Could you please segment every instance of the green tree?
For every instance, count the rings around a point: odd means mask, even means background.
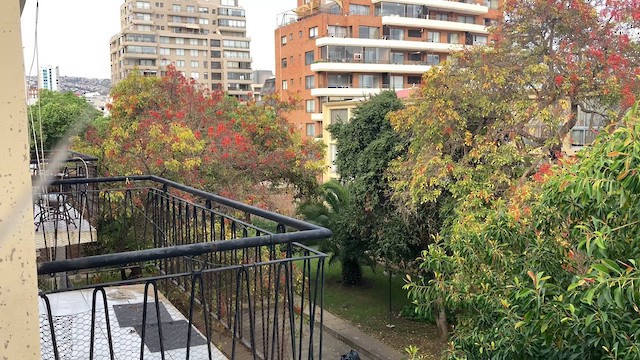
[[[448,327],[445,306],[456,322],[456,336],[481,324],[488,327],[500,318],[492,311],[477,313],[468,309],[485,309],[501,305],[494,301],[485,307],[493,288],[503,289],[513,277],[510,268],[521,266],[521,261],[538,262],[546,275],[557,270],[558,264],[537,259],[527,260],[525,255],[548,251],[554,254],[556,248],[544,242],[534,242],[536,249],[529,249],[532,229],[517,227],[504,213],[505,207],[513,203],[514,192],[525,191],[520,186],[533,175],[540,177],[540,169],[548,168],[550,162],[561,157],[561,146],[571,128],[576,124],[578,108],[586,112],[601,115],[609,122],[617,122],[631,105],[640,89],[640,54],[637,43],[630,39],[630,29],[636,28],[640,19],[639,8],[632,2],[511,0],[504,3],[504,16],[494,28],[495,43],[490,47],[477,47],[453,57],[452,61],[425,74],[422,85],[405,108],[390,117],[395,130],[409,140],[408,151],[392,162],[387,173],[395,201],[416,213],[426,204],[435,204],[443,223],[437,233],[437,244],[429,247],[422,260],[423,279],[414,281],[413,298],[431,311],[437,311],[440,330],[446,334]],[[494,240],[499,235],[509,239],[502,242]],[[494,219],[488,230],[486,219]],[[521,247],[509,248],[511,242]]]
[[[633,359],[640,357],[639,320],[640,296],[639,239],[640,179],[636,168],[640,162],[638,139],[640,135],[640,112],[637,104],[618,127],[611,127],[598,138],[592,147],[581,152],[575,160],[565,159],[556,165],[541,167],[533,178],[514,187],[509,195],[491,203],[492,211],[483,219],[476,218],[452,226],[449,237],[425,250],[422,266],[436,274],[432,280],[415,280],[408,285],[415,302],[425,311],[430,311],[434,299],[443,299],[456,313],[456,328],[452,338],[450,356],[456,358],[517,359],[543,358],[560,359]]]
[[[366,241],[358,235],[358,226],[359,222],[354,211],[349,187],[342,185],[334,180],[320,185],[320,193],[318,198],[309,200],[301,204],[298,209],[298,213],[308,220],[332,230],[333,234],[331,238],[320,243],[320,250],[331,254],[330,263],[338,259],[342,266],[343,285],[362,285],[362,273],[361,268],[364,263],[372,264],[364,251],[368,248]]]
[[[43,143],[43,150],[51,150],[62,140],[67,136],[69,136],[68,131],[74,127],[78,127],[77,130],[81,131],[83,127],[88,125],[94,120],[101,117],[101,113],[90,105],[84,98],[76,96],[73,92],[58,92],[46,90],[41,90],[39,97],[38,102],[29,107],[30,118],[34,119],[31,143],[31,148],[34,149],[37,143],[38,148]],[[32,139],[34,130],[36,138]]]
[[[337,153],[336,164],[341,178],[348,183],[354,208],[359,214],[359,236],[367,239],[371,246],[370,251],[377,257],[396,267],[403,267],[404,262],[414,259],[419,253],[420,245],[425,243],[429,221],[418,221],[417,217],[402,211],[390,199],[391,190],[385,172],[390,162],[405,152],[408,145],[407,139],[400,136],[392,127],[386,115],[401,109],[403,105],[394,91],[385,91],[372,97],[358,106],[349,122],[330,125],[328,129],[337,142]]]

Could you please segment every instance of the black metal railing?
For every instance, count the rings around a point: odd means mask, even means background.
[[[54,197],[56,201],[36,202],[34,206],[40,295],[41,350],[43,359],[99,359],[167,359],[176,358],[199,359],[216,359],[223,355],[233,359],[321,359],[322,353],[322,306],[323,276],[325,255],[302,243],[320,240],[332,234],[327,229],[218,196],[154,176],[55,180],[48,188],[50,192],[33,198]]]

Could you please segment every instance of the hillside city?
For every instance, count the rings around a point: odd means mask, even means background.
[[[0,179],[7,192],[0,223],[0,285],[0,353],[6,359],[178,359],[464,359],[640,359],[640,98],[640,10],[635,1],[572,0],[286,0],[292,10],[281,13],[271,29],[275,69],[259,69],[247,31],[250,0],[122,0],[119,5],[119,31],[101,40],[109,50],[111,79],[75,77],[63,63],[40,65],[36,76],[24,76],[22,59],[4,59],[8,94],[0,93],[6,129],[0,132],[11,164]],[[10,30],[0,35],[9,52],[23,48],[18,32],[25,1],[13,0],[0,6],[0,19]]]

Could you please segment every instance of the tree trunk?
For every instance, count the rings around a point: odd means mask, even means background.
[[[448,335],[449,329],[448,322],[446,316],[446,310],[442,299],[438,299],[435,303],[436,306],[434,310],[436,323],[439,330],[442,341],[445,342],[448,340]]]
[[[571,130],[577,122],[578,114],[578,105],[575,101],[571,101],[570,109],[570,113],[567,120],[558,130],[557,135],[558,144],[554,145],[551,150],[551,154],[552,158],[555,158],[556,153],[562,150],[563,141],[566,136]]]

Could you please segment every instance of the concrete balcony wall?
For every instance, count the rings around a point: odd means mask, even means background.
[[[4,360],[40,359],[40,347],[34,234],[31,187],[31,181],[29,173],[29,151],[26,106],[26,97],[24,91],[24,65],[20,25],[21,1],[15,0],[6,0],[0,6],[0,26],[3,30],[0,34],[0,44],[3,50],[0,60],[0,76],[3,80],[3,85],[0,89],[0,151],[4,154],[0,166],[0,187],[2,194],[0,204],[0,281],[0,354]]]

